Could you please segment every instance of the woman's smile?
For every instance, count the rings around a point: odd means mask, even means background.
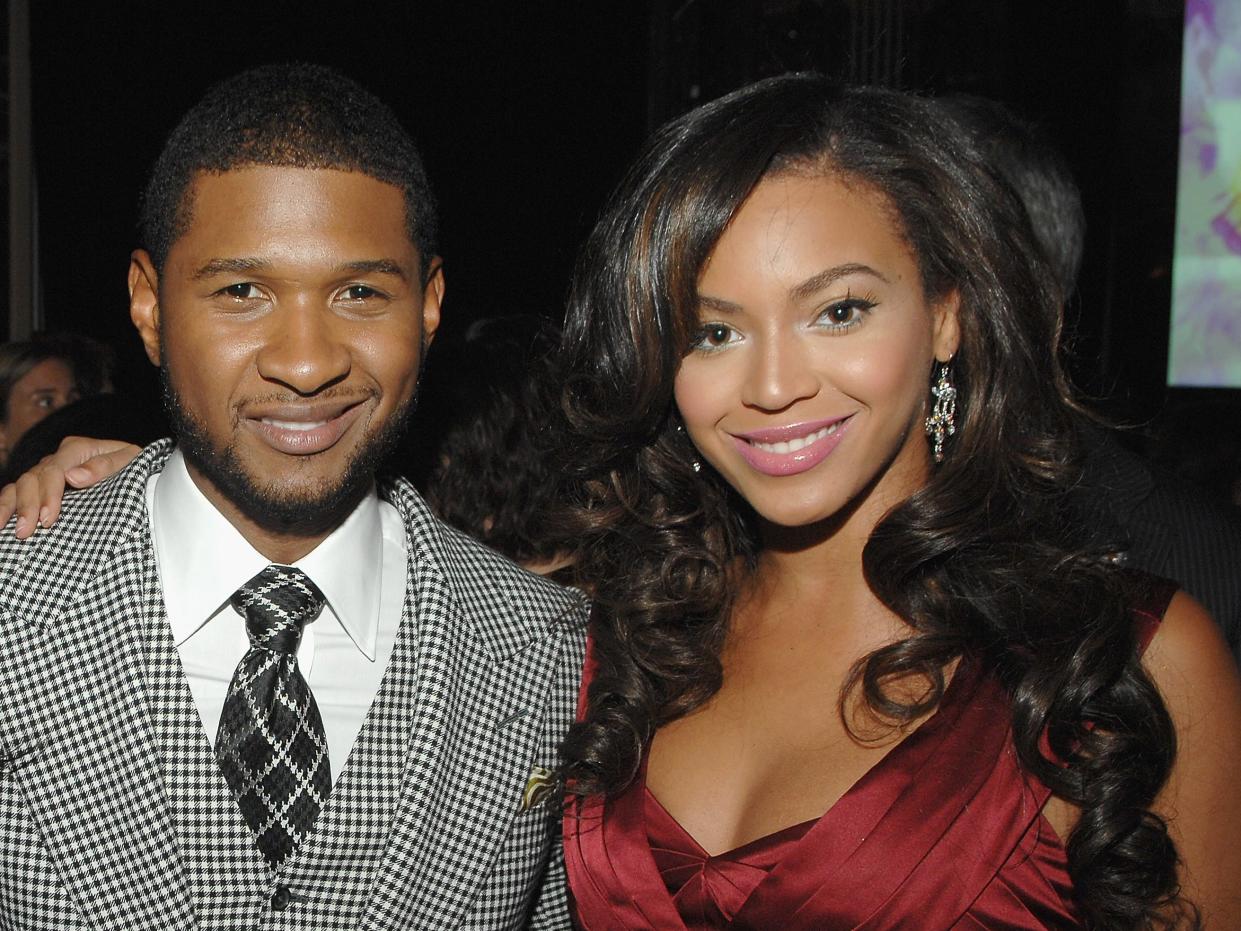
[[[813,468],[829,456],[843,439],[852,415],[825,422],[821,421],[813,424],[795,424],[788,427],[766,428],[743,434],[733,434],[740,455],[756,470],[767,475],[778,476],[798,474]]]

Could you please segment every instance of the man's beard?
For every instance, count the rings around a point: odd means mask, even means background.
[[[324,481],[317,487],[291,492],[281,483],[279,475],[270,476],[267,481],[248,472],[239,460],[236,445],[219,446],[214,442],[201,422],[189,412],[178,396],[165,365],[160,369],[163,401],[179,447],[188,462],[245,516],[268,532],[304,536],[329,531],[339,525],[369,491],[377,471],[399,443],[415,404],[416,390],[379,429],[365,436],[335,480]]]

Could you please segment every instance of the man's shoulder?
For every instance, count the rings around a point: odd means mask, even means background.
[[[144,449],[135,460],[114,476],[90,488],[65,495],[59,519],[53,527],[39,529],[29,540],[16,540],[11,522],[0,530],[0,604],[11,605],[34,599],[46,604],[51,599],[70,597],[120,545],[147,531],[145,496],[147,479],[162,468],[171,450],[171,441],[162,440]]]
[[[586,597],[577,589],[558,584],[517,565],[508,558],[455,528],[436,519],[445,551],[463,584],[467,586],[499,587],[537,602],[545,602],[551,610],[582,603]]]
[[[381,483],[381,496],[395,507],[401,515],[414,551],[414,558],[431,562],[447,583],[459,605],[469,613],[485,616],[514,610],[527,617],[567,624],[572,627],[584,627],[588,606],[586,597],[580,590],[560,585],[526,570],[504,556],[437,518],[410,483],[401,478]]]

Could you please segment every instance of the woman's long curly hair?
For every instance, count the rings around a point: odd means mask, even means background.
[[[576,452],[577,577],[595,593],[594,672],[585,720],[573,727],[563,747],[563,775],[571,794],[618,793],[632,782],[653,731],[699,706],[717,691],[739,565],[749,571],[760,548],[753,512],[712,470],[693,471],[694,450],[677,424],[673,380],[697,330],[697,283],[702,267],[733,216],[762,178],[784,171],[820,172],[881,192],[918,263],[927,300],[959,294],[960,347],[952,366],[958,393],[958,429],[927,484],[879,522],[864,550],[864,572],[874,594],[909,625],[910,635],[861,659],[845,689],[895,725],[913,721],[939,705],[947,666],[960,657],[982,662],[1010,695],[1015,746],[1023,765],[1082,814],[1066,846],[1076,894],[1089,925],[1105,929],[1174,925],[1179,903],[1175,851],[1163,821],[1149,809],[1173,762],[1176,736],[1161,698],[1138,662],[1132,616],[1133,584],[1076,518],[1069,498],[1078,479],[1079,413],[1058,360],[1058,291],[1017,198],[928,100],[884,89],[837,87],[819,76],[802,74],[766,79],[693,111],[658,130],[622,183],[584,248],[570,300],[563,347],[564,406]],[[905,674],[923,675],[933,685],[927,697],[908,704],[885,691],[884,683]],[[1042,735],[1065,767],[1039,750]]]

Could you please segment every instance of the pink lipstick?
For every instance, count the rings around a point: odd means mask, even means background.
[[[832,452],[843,437],[852,415],[845,417],[758,430],[732,435],[739,452],[751,467],[765,475],[778,476],[790,476],[809,470],[821,462]]]

